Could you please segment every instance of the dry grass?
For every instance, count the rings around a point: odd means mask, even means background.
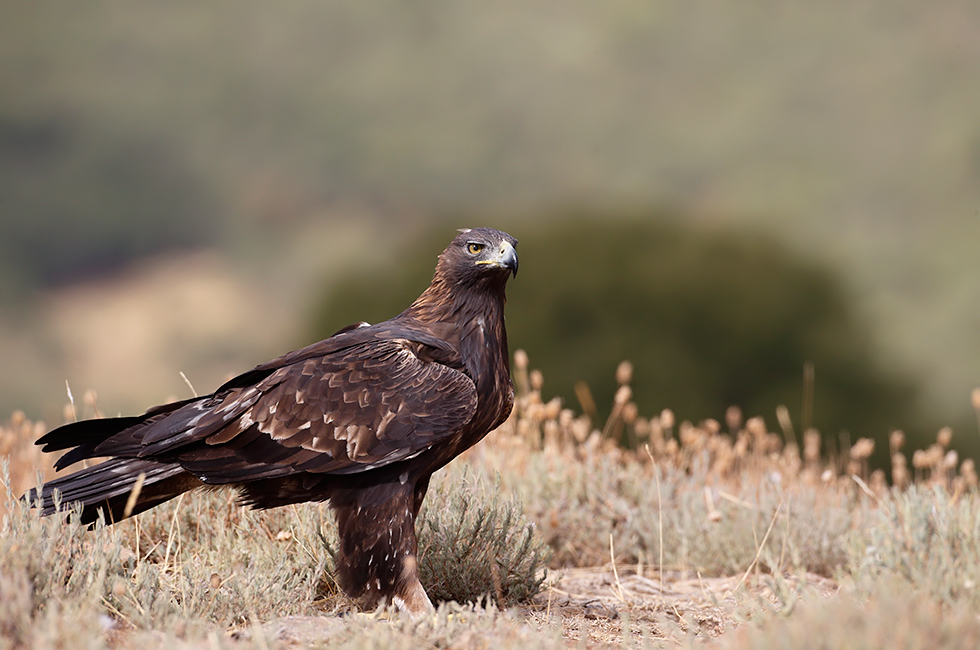
[[[841,595],[832,599],[808,597],[792,615],[767,620],[765,625],[747,625],[716,640],[712,645],[722,650],[738,650],[754,648],[796,650],[825,649],[854,650],[870,650],[884,648],[900,650],[915,650],[921,648],[944,650],[976,648],[980,640],[980,624],[977,620],[975,610],[960,604],[948,608],[940,606],[920,592],[909,590],[905,584],[884,582],[872,596]]]
[[[16,415],[0,429],[7,497],[0,499],[0,648],[91,647],[387,647],[532,648],[718,645],[723,648],[838,647],[973,647],[980,635],[974,612],[980,604],[980,505],[974,464],[950,456],[948,431],[940,432],[935,445],[905,461],[900,432],[890,438],[896,480],[894,487],[865,466],[871,443],[858,440],[842,459],[822,455],[815,432],[806,432],[798,449],[787,412],[779,411],[782,437],[771,432],[761,418],[744,418],[733,408],[725,422],[675,423],[669,410],[648,419],[640,416],[630,400],[628,365],[617,371],[622,385],[610,420],[599,427],[556,402],[541,402],[541,376],[528,371],[526,358],[518,354],[514,368],[519,397],[512,419],[435,479],[420,525],[430,593],[486,605],[443,604],[436,616],[415,622],[390,613],[382,619],[356,614],[334,585],[328,551],[334,528],[325,508],[311,504],[257,513],[240,508],[230,492],[192,493],[122,524],[89,532],[55,518],[41,519],[15,500],[51,462],[30,444],[46,428]],[[616,445],[620,436],[635,443],[635,450]],[[550,554],[550,571],[541,572],[540,559]]]

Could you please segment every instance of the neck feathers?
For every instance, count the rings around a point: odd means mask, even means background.
[[[500,320],[502,326],[505,297],[503,282],[449,283],[438,271],[430,285],[405,312],[406,315],[424,323],[452,323],[462,326],[464,322],[481,316],[487,322]]]
[[[500,368],[509,383],[509,355],[503,314],[505,299],[504,282],[450,285],[437,274],[432,283],[420,297],[403,313],[402,317],[415,321],[440,338],[450,343],[459,350],[462,363],[472,378],[496,383],[505,379],[481,371],[492,368]]]

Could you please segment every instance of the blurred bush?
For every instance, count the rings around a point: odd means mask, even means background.
[[[599,406],[612,404],[616,385],[614,370],[622,359],[634,363],[633,394],[641,413],[654,414],[669,406],[682,420],[723,419],[728,406],[740,405],[747,415],[762,415],[775,422],[775,408],[786,404],[797,426],[813,425],[835,440],[844,428],[853,436],[883,437],[891,427],[909,426],[914,390],[912,382],[883,372],[873,355],[871,331],[857,316],[844,287],[832,271],[794,256],[773,238],[757,232],[691,228],[656,214],[639,220],[596,213],[568,219],[526,220],[531,226],[513,228],[521,258],[520,277],[509,285],[507,321],[511,349],[524,348],[546,379],[545,392],[572,400],[577,382],[585,381]],[[437,253],[453,231],[445,226],[392,253],[389,265],[375,269],[352,269],[347,277],[335,279],[312,319],[318,338],[357,318],[377,322],[398,313],[428,284]],[[804,366],[811,362],[815,370],[811,421],[800,422],[804,390]]]

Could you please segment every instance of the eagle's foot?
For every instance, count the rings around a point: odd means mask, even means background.
[[[423,615],[435,613],[435,609],[418,579],[414,579],[407,584],[398,594],[392,597],[392,603],[401,611],[406,612],[416,619]]]

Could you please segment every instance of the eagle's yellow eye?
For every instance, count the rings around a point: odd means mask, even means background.
[[[468,244],[467,249],[470,254],[475,255],[479,254],[483,250],[485,246],[482,244],[472,242]]]

